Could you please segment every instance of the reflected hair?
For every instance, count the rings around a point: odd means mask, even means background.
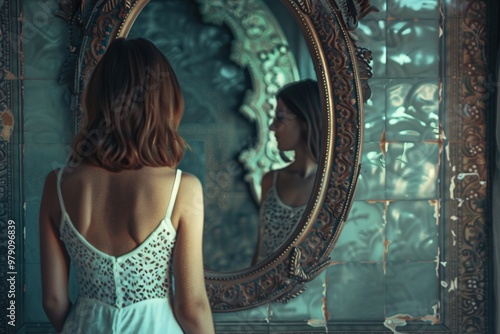
[[[322,134],[322,107],[319,88],[317,81],[310,79],[303,80],[290,83],[281,88],[276,95],[277,99],[281,99],[291,112],[296,115],[307,124],[306,138],[307,147],[315,162],[319,161],[320,155]]]
[[[145,166],[156,167],[166,166],[175,168],[183,156],[186,144],[177,131],[184,111],[184,101],[178,81],[170,64],[161,51],[151,42],[143,38],[131,39],[117,38],[110,43],[106,51],[94,69],[82,97],[83,118],[81,127],[74,140],[70,163],[79,163],[84,160],[111,171],[118,172],[123,170],[138,169]]]

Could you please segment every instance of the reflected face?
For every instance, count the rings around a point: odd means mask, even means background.
[[[278,145],[278,149],[282,151],[289,151],[294,150],[302,143],[305,133],[305,124],[297,115],[290,111],[281,99],[278,99],[278,102],[276,110],[276,115],[271,124],[269,129],[274,132]]]

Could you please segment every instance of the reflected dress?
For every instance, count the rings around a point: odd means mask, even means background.
[[[171,217],[181,178],[181,171],[177,170],[171,197],[165,217],[151,234],[138,246],[128,253],[118,256],[111,256],[93,247],[75,228],[65,209],[60,186],[62,172],[61,168],[57,180],[57,190],[62,213],[60,229],[60,238],[64,244],[74,268],[78,284],[78,298],[68,314],[62,332],[70,334],[85,333],[93,334],[104,333],[134,334],[141,333],[183,333],[174,316],[170,301],[171,280],[170,273],[172,252],[175,241],[176,232],[171,222]]]
[[[282,202],[277,189],[277,178],[278,172],[274,172],[272,184],[265,197],[264,201],[261,206],[259,215],[260,219],[259,228],[259,236],[258,255],[256,264],[272,256],[284,243],[293,232],[300,221],[307,205],[297,206],[290,206]]]

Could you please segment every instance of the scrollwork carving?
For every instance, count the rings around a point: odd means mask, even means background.
[[[301,10],[303,12],[308,15],[311,14],[311,1],[309,0],[296,0],[296,4]]]
[[[361,83],[362,87],[363,97],[364,101],[367,101],[371,96],[371,89],[368,84],[368,80],[373,76],[372,67],[369,65],[373,58],[370,50],[358,46],[356,49],[356,54],[358,62],[358,69]]]
[[[370,0],[329,0],[336,3],[340,9],[344,22],[348,30],[353,31],[357,29],[359,21],[367,15],[372,12],[377,12],[380,10],[378,8],[370,4]]]
[[[372,52],[365,48],[357,46],[356,45],[358,38],[355,31],[356,30],[361,19],[370,13],[379,11],[377,7],[371,5],[369,0],[329,0],[333,8],[335,8],[340,14],[351,39],[355,46],[357,59],[358,73],[359,73],[362,87],[363,97],[363,101],[367,101],[371,95],[371,90],[368,84],[368,81],[373,75],[370,63],[372,60]]]
[[[270,121],[274,115],[274,96],[278,89],[287,83],[298,80],[298,74],[294,58],[289,49],[280,26],[261,1],[249,0],[235,4],[231,1],[223,0],[197,0],[204,19],[208,22],[218,24],[227,24],[236,37],[236,42],[232,50],[231,58],[240,65],[249,69],[253,88],[246,96],[244,102],[240,107],[240,112],[256,125],[257,137],[254,146],[241,152],[239,158],[246,171],[245,179],[249,184],[256,202],[260,203],[260,184],[263,174],[273,168],[278,168],[284,165],[277,148],[275,140],[268,128]],[[307,7],[308,0],[303,5]]]
[[[301,257],[302,253],[299,248],[295,247],[294,247],[291,252],[289,262],[290,260],[289,271],[289,276],[296,279],[297,281],[302,282],[307,282],[309,279],[308,275],[306,274],[301,266]]]
[[[461,328],[466,332],[485,332],[490,324],[486,321],[488,313],[488,300],[486,292],[490,289],[488,279],[484,274],[490,258],[487,250],[489,249],[488,229],[485,222],[487,190],[487,184],[483,181],[488,179],[488,166],[486,152],[486,136],[487,102],[493,90],[487,83],[488,63],[485,56],[486,52],[487,31],[486,24],[486,4],[483,0],[465,4],[463,8],[462,31],[462,57],[464,70],[460,97],[463,113],[463,122],[458,135],[464,139],[463,144],[456,147],[459,165],[457,171],[474,174],[478,176],[463,178],[455,191],[455,196],[463,201],[459,209],[463,230],[459,235],[460,251],[459,256],[460,270],[463,274],[459,276],[460,298]]]
[[[63,0],[60,4],[60,10],[55,15],[63,19],[68,23],[69,37],[69,44],[68,46],[69,54],[61,68],[61,73],[59,79],[59,84],[68,86],[72,94],[78,94],[78,90],[79,86],[77,82],[75,82],[75,69],[79,60],[79,53],[82,37],[84,32],[82,15],[84,3],[82,0]]]

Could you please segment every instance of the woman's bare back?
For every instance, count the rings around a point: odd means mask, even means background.
[[[75,168],[66,170],[62,175],[61,188],[64,204],[71,221],[75,227],[88,242],[101,251],[110,255],[117,256],[124,254],[134,249],[144,241],[158,226],[165,216],[172,192],[175,178],[175,170],[167,167],[154,168],[144,167],[138,170],[131,170],[114,173],[101,168],[86,164],[82,164]],[[178,222],[178,216],[173,214],[172,219],[173,228],[177,230]]]

